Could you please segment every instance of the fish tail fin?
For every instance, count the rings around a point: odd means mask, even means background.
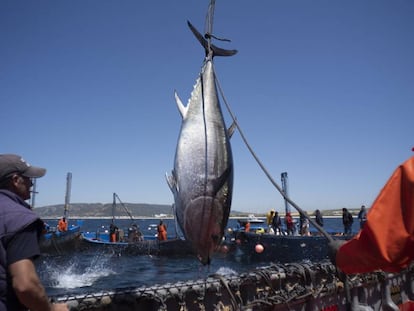
[[[236,54],[238,50],[229,50],[220,48],[212,44],[209,45],[209,44],[205,37],[204,37],[188,20],[187,23],[190,29],[195,36],[204,48],[207,56],[210,52],[209,48],[210,49],[211,49],[213,53],[213,57],[216,56],[231,56]]]

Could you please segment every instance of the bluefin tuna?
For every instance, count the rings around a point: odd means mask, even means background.
[[[182,123],[175,154],[174,167],[171,175],[166,178],[174,197],[175,214],[178,223],[185,237],[192,245],[200,261],[204,264],[209,264],[213,253],[221,243],[228,220],[231,207],[233,183],[233,162],[230,141],[231,132],[226,128],[218,96],[213,61],[214,56],[232,56],[238,51],[221,49],[211,44],[188,22],[189,27],[206,51],[206,56],[200,73],[186,106],[182,102],[175,91],[177,106],[182,118]]]

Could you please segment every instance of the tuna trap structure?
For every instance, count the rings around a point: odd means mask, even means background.
[[[96,311],[169,310],[185,311],[222,310],[230,311],[243,310],[299,310],[303,311],[364,310],[414,310],[414,265],[397,274],[381,272],[353,275],[341,274],[330,261],[326,260],[319,263],[301,262],[303,263],[274,264],[256,269],[244,274],[234,275],[212,275],[205,279],[165,284],[146,287],[117,289],[73,296],[53,297],[56,302],[67,302],[71,311],[80,310]]]

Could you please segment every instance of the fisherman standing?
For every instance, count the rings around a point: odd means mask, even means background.
[[[63,232],[67,231],[68,227],[67,222],[65,217],[64,217],[60,219],[59,218],[58,227],[58,231]]]
[[[119,228],[113,223],[111,223],[110,226],[110,231],[109,229],[110,237],[110,242],[117,242],[118,240],[117,235]]]
[[[46,169],[29,165],[24,159],[17,155],[11,154],[0,154],[0,161],[0,248],[0,310],[48,310],[69,310],[66,303],[51,303],[36,271],[34,260],[41,255],[38,239],[44,227],[44,224],[26,201],[30,199],[33,182],[33,178],[38,178],[45,175]]]
[[[315,212],[315,221],[319,226],[323,227],[323,217],[319,209],[318,208]]]
[[[159,241],[167,240],[167,230],[166,226],[161,219],[160,222],[158,226],[157,225],[157,230],[158,234],[157,237]]]
[[[276,211],[272,220],[272,224],[271,224],[275,234],[278,235],[279,235],[283,232],[281,230],[282,222],[281,224],[281,219],[277,211]]]
[[[285,217],[285,221],[287,230],[287,234],[289,235],[293,235],[294,233],[294,224],[293,219],[290,212],[287,212]]]
[[[360,222],[360,229],[363,229],[365,222],[366,224],[367,218],[367,212],[365,206],[366,205],[362,205],[358,215],[358,218]]]
[[[272,226],[272,222],[275,215],[275,212],[273,208],[272,210],[270,210],[267,214],[266,218],[267,224],[269,227]]]
[[[301,214],[301,216],[303,215],[303,218],[301,223],[300,234],[303,236],[308,236],[310,235],[309,228],[309,221],[307,217],[307,213],[305,212],[304,212],[305,214]]]
[[[137,224],[132,224],[132,225],[128,230],[128,242],[132,243],[140,241],[143,241],[143,237],[142,233],[139,228]]]
[[[352,215],[347,209],[348,208],[343,208],[342,211],[343,211],[342,218],[344,229],[344,235],[351,235],[352,233],[353,216]]]
[[[305,215],[303,214],[305,213],[300,213],[299,222],[299,234],[302,235],[303,233],[304,228],[306,219],[307,219]]]
[[[246,222],[244,228],[245,226],[245,232],[250,232],[250,229],[251,225],[249,221]]]

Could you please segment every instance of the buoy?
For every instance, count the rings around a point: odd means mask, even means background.
[[[256,253],[261,253],[265,250],[264,249],[263,245],[259,244],[256,244],[255,249]]]

